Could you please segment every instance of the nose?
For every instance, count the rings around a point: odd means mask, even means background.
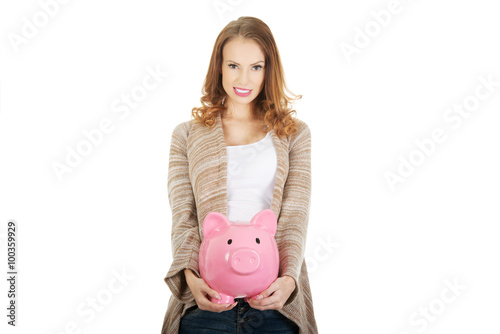
[[[254,250],[250,249],[240,249],[233,253],[231,260],[231,266],[234,270],[240,274],[249,274],[255,271],[259,267],[260,263],[260,257],[258,253]]]
[[[245,70],[241,70],[240,72],[239,70],[239,76],[238,81],[242,88],[246,88],[246,87],[248,83],[248,75]]]

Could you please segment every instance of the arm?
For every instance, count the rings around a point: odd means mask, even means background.
[[[189,166],[187,156],[187,133],[188,135],[187,123],[183,123],[176,126],[172,134],[169,159],[168,178],[168,194],[169,202],[172,213],[172,219],[171,240],[173,261],[167,274],[164,280],[169,287],[173,296],[181,302],[186,303],[194,299],[190,289],[188,287],[184,270],[189,269],[200,278],[198,263],[198,258],[200,243],[196,205],[192,187],[189,177]]]
[[[192,187],[189,177],[189,167],[186,150],[187,146],[187,135],[186,122],[177,126],[173,131],[170,151],[168,181],[168,194],[172,215],[172,231],[171,235],[173,262],[167,275],[164,279],[176,299],[185,304],[194,299],[200,309],[216,312],[220,312],[234,308],[237,303],[229,304],[220,304],[211,302],[209,297],[220,298],[219,294],[208,286],[199,273],[198,259],[200,244],[200,239],[196,205]]]
[[[281,210],[277,228],[276,240],[278,245],[280,260],[280,277],[287,276],[291,277],[295,282],[295,288],[286,302],[285,305],[292,303],[298,294],[300,288],[299,281],[299,277],[304,259],[304,252],[306,245],[306,241],[309,213],[311,193],[311,133],[307,124],[304,122],[299,126],[299,130],[291,140],[289,156],[289,170],[287,179],[284,186]]]

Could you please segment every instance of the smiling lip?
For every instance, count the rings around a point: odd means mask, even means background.
[[[234,92],[239,96],[244,97],[249,96],[251,94],[252,90],[239,88],[240,87],[233,87]]]

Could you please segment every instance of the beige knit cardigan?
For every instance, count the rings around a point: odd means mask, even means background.
[[[180,319],[189,307],[197,304],[186,282],[183,270],[189,267],[199,277],[198,257],[200,244],[203,238],[202,224],[206,215],[213,210],[227,216],[227,162],[226,147],[220,115],[216,119],[216,125],[211,128],[195,123],[191,120],[178,124],[173,130],[170,149],[168,173],[168,195],[172,216],[172,224],[171,237],[173,261],[164,280],[172,292],[164,319],[162,329],[162,334],[178,333]],[[317,334],[317,330],[306,264],[304,259],[311,193],[311,135],[309,127],[304,121],[294,118],[298,126],[298,132],[291,136],[279,138],[272,130],[271,134],[277,155],[277,164],[276,179],[270,207],[278,218],[277,232],[275,236],[279,251],[280,264],[279,276],[288,275],[295,279],[296,287],[285,304],[279,312],[296,323],[300,329],[300,334]]]

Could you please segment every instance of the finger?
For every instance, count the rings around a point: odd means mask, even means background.
[[[280,288],[279,287],[277,284],[273,283],[268,288],[252,298],[254,300],[262,300],[260,299],[266,298],[271,295],[276,291]]]
[[[202,291],[207,294],[207,295],[212,297],[216,299],[221,299],[221,297],[218,292],[212,289],[206,284],[204,284],[202,288]]]
[[[277,310],[282,308],[282,304],[280,300],[278,299],[276,300],[273,301],[275,302],[267,303],[262,305],[260,304],[255,304],[259,302],[257,301],[253,301],[250,303],[249,304],[252,308],[260,310],[266,310],[273,309]],[[269,300],[270,297],[263,300],[264,301]]]
[[[279,295],[274,294],[274,295],[262,299],[258,301],[255,301],[255,305],[257,306],[264,307],[269,307],[273,305],[273,304],[277,304],[279,303],[281,299]]]
[[[220,312],[230,310],[234,308],[237,304],[237,302],[235,302],[231,304],[214,304],[217,306],[215,306],[219,313]]]
[[[237,302],[236,302],[232,304],[218,304],[210,302],[208,302],[204,305],[203,309],[209,311],[213,312],[217,312],[219,313],[225,311],[230,310],[236,306],[237,304]]]
[[[219,299],[220,301],[221,297],[220,295],[217,291],[210,289],[208,289],[207,294],[212,297],[216,299]]]
[[[279,309],[283,306],[282,305],[283,294],[281,289],[277,289],[279,290],[274,291],[270,296],[261,298],[262,299],[257,300],[253,298],[249,298],[249,299],[248,303],[254,308],[261,309],[259,310],[268,309]]]
[[[281,298],[280,299],[281,295],[279,294],[279,290],[275,292],[274,291],[273,295],[257,300],[250,298],[248,303],[252,305],[259,306],[267,306],[274,303],[279,302]]]
[[[277,303],[264,306],[258,305],[254,303],[256,302],[252,302],[248,304],[254,309],[260,310],[261,311],[266,310],[273,309],[277,308]]]

